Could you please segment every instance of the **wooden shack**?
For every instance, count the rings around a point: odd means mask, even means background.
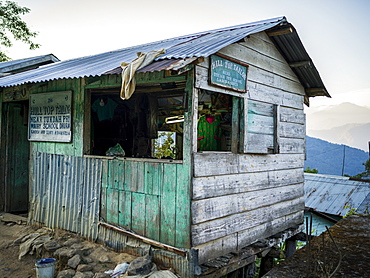
[[[66,229],[105,243],[116,250],[140,254],[151,254],[156,262],[174,269],[183,277],[205,276],[218,277],[254,262],[256,254],[276,243],[293,236],[302,230],[304,206],[303,165],[305,154],[305,118],[303,107],[314,96],[329,96],[313,63],[304,48],[294,27],[283,17],[184,36],[57,63],[29,71],[1,78],[1,120],[1,190],[16,189],[21,176],[29,185],[29,194],[24,190],[23,199],[13,206],[5,205],[14,201],[6,193],[0,203],[4,209],[16,207],[18,203],[28,204],[29,223]],[[148,62],[149,56],[137,52],[156,54]],[[140,59],[148,60],[142,65]],[[132,95],[126,92],[130,87]]]

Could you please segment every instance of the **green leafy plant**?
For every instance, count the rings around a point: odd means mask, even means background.
[[[354,176],[351,176],[351,178],[358,179],[362,179],[366,178],[370,179],[370,158],[364,163],[363,164],[365,167],[365,171]]]
[[[38,33],[31,31],[25,22],[21,19],[21,15],[24,15],[30,12],[30,8],[19,6],[16,2],[10,1],[0,1],[0,44],[4,47],[8,48],[13,46],[12,40],[20,41],[28,45],[30,49],[35,49],[40,47],[40,45],[33,42],[32,40]],[[3,52],[5,51],[0,50],[0,62],[7,61],[11,59]]]
[[[344,218],[351,215],[369,215],[369,209],[370,208],[366,207],[363,213],[359,213],[357,210],[359,209],[357,208],[353,208],[349,205],[344,206],[345,209],[349,209],[343,217]]]
[[[174,139],[175,133],[173,132],[159,132],[159,134],[158,139],[155,140],[154,147],[154,156],[157,158],[170,158],[175,159],[176,157],[176,148]]]
[[[308,167],[303,171],[307,173],[312,173],[317,174],[318,172],[318,170],[314,168],[312,169],[309,167]]]

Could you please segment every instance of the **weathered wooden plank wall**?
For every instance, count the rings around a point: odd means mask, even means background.
[[[116,160],[103,159],[103,175],[101,205],[101,216],[108,222],[122,226],[139,234],[148,238],[177,247],[190,248],[190,222],[189,207],[184,207],[190,198],[189,194],[185,194],[189,185],[189,165],[175,162],[159,162],[134,159]]]
[[[228,92],[224,89],[210,86],[207,80],[209,62],[207,58],[203,63],[197,66],[195,84],[197,88],[231,94],[250,100],[247,105],[260,106],[266,104],[266,116],[247,119],[247,129],[255,133],[268,133],[271,142],[273,136],[277,137],[279,150],[277,154],[194,153],[194,173],[192,201],[192,245],[199,250],[200,263],[228,252],[235,252],[259,239],[267,237],[303,222],[304,199],[303,184],[305,121],[303,106],[304,90],[298,79],[264,32],[251,36],[246,41],[231,45],[220,51],[220,53],[242,61],[248,64],[247,94]],[[247,135],[244,150],[248,153],[251,137]],[[276,133],[271,132],[275,127]],[[275,106],[277,110],[271,110]]]
[[[31,142],[31,153],[36,152],[41,152],[57,154],[77,156],[83,156],[83,137],[84,133],[83,130],[84,110],[85,112],[84,99],[85,95],[83,89],[83,79],[62,79],[60,80],[56,80],[40,83],[33,84],[29,89],[30,94],[65,91],[72,91],[73,100],[72,111],[72,119],[73,123],[72,128],[72,141],[69,143],[47,142]]]

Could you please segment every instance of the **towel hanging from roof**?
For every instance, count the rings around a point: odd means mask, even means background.
[[[134,76],[136,71],[152,63],[154,59],[165,53],[165,48],[157,51],[151,51],[147,53],[139,52],[137,54],[138,58],[137,58],[130,63],[121,62],[122,72],[122,84],[121,88],[120,97],[124,100],[130,98],[134,92],[136,84]]]

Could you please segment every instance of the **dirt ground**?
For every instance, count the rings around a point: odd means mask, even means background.
[[[18,260],[19,252],[19,244],[14,244],[14,241],[19,238],[38,230],[24,224],[17,224],[11,221],[1,221],[0,224],[0,277],[5,278],[22,277],[27,278],[32,277],[36,277],[35,262],[35,257],[30,255],[26,255],[22,260]]]
[[[0,278],[33,278],[37,277],[35,264],[36,260],[40,259],[39,255],[33,254],[27,254],[20,260],[18,259],[20,252],[20,239],[37,231],[40,227],[34,227],[27,225],[27,219],[19,216],[0,212]],[[103,264],[99,270],[99,272],[112,269],[119,263],[123,261],[130,262],[137,257],[124,253],[118,253],[108,249],[99,244],[90,243],[94,245],[94,253],[98,256],[102,256],[108,254],[112,261]],[[56,234],[55,238],[67,237],[80,238],[77,234],[71,233],[60,229]]]
[[[277,278],[282,277],[286,278],[301,277],[313,278],[320,277],[339,277],[350,278],[354,277],[363,278],[370,277],[370,215],[351,215],[341,220],[337,224],[330,228],[330,234],[326,232],[315,238],[307,245],[302,249],[297,251],[294,255],[275,267],[263,277],[267,278]]]

